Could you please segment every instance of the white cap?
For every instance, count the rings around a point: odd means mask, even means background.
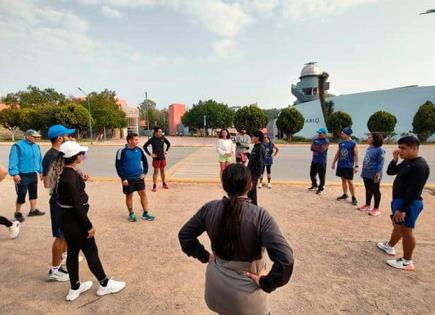
[[[62,143],[62,144],[60,148],[60,152],[62,152],[64,158],[69,158],[74,156],[81,152],[86,152],[88,151],[88,147],[86,146],[82,146],[78,143],[74,141],[69,141]]]

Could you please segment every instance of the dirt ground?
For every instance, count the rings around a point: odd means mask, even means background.
[[[173,184],[168,191],[148,192],[150,208],[157,218],[155,222],[139,221],[135,223],[128,223],[121,188],[118,183],[88,183],[91,206],[90,216],[97,230],[96,238],[102,260],[108,275],[127,282],[127,288],[119,294],[100,298],[95,295],[97,285],[85,262],[81,262],[81,280],[94,280],[94,287],[71,304],[64,301],[70,283],[53,283],[45,281],[50,263],[52,241],[49,216],[25,219],[19,239],[9,240],[5,229],[0,228],[0,277],[2,281],[0,288],[0,314],[210,314],[203,298],[205,265],[184,255],[180,250],[177,234],[183,223],[205,202],[222,197],[224,193],[217,184]],[[375,242],[388,238],[391,228],[389,213],[390,188],[383,188],[382,215],[375,218],[359,212],[347,202],[338,202],[334,199],[339,193],[339,187],[327,188],[323,196],[318,196],[302,187],[276,186],[272,190],[260,190],[259,202],[274,216],[294,250],[296,262],[293,276],[289,284],[270,294],[272,314],[314,314],[337,313],[380,314],[433,314],[435,310],[435,230],[435,197],[428,192],[424,192],[425,208],[417,224],[416,235],[418,243],[414,256],[417,269],[414,273],[391,269],[383,262],[389,257],[376,248]],[[11,180],[1,183],[1,201],[0,214],[9,217],[12,213],[15,195]],[[46,191],[41,191],[40,209],[48,212],[48,196]],[[402,253],[401,242],[397,248],[398,254]],[[359,188],[358,196],[362,198],[363,190]],[[209,246],[208,240],[203,235],[202,240]]]

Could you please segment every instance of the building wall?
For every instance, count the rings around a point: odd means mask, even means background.
[[[342,111],[347,113],[352,117],[354,134],[357,138],[366,138],[369,131],[367,127],[367,121],[372,114],[380,110],[389,112],[396,116],[397,120],[395,131],[396,134],[406,133],[412,130],[412,120],[419,107],[428,100],[435,102],[435,86],[426,86],[424,87],[413,86],[407,87],[390,89],[337,96],[328,98],[328,101],[334,101],[334,111]],[[304,128],[296,135],[308,138],[314,137],[319,127],[327,127],[324,122],[319,100],[310,102],[302,103],[295,106],[301,112],[305,119]]]
[[[181,123],[181,118],[184,114],[186,111],[185,104],[171,104],[169,107],[169,114],[168,112],[169,118],[169,134],[172,135],[176,135],[178,130],[178,127]]]

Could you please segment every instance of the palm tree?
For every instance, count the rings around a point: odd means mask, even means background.
[[[323,72],[318,78],[319,98],[323,115],[325,123],[326,124],[329,114],[327,101],[326,103],[325,87],[325,84],[328,78],[329,78],[329,74],[325,72]]]

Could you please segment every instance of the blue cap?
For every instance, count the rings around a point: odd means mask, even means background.
[[[318,134],[327,134],[327,130],[324,128],[319,128],[317,131]]]
[[[70,135],[74,133],[75,133],[76,130],[74,129],[69,129],[62,125],[52,125],[48,130],[48,138],[51,140],[56,138],[60,136],[66,135]]]
[[[353,132],[351,128],[347,127],[343,129],[342,132],[349,136],[351,136]]]

